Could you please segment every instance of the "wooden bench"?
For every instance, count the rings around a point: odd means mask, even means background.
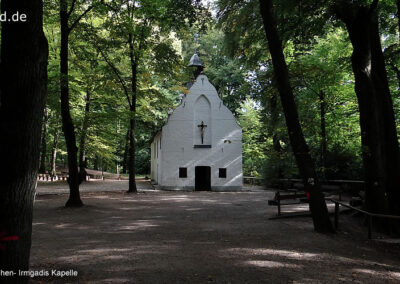
[[[62,180],[64,181],[67,180],[68,176],[68,174],[60,174],[53,176],[49,174],[38,174],[37,180],[38,179],[40,181],[52,181],[50,182]]]
[[[275,194],[275,195],[274,199],[270,200],[268,200],[268,205],[277,206],[278,210],[278,216],[282,215],[281,214],[281,206],[288,205],[293,205],[297,204],[308,203],[308,198],[306,193],[301,191],[289,191],[291,190],[283,192],[279,191],[278,190]],[[281,202],[287,200],[285,201],[292,200],[295,202]]]
[[[320,180],[321,188],[322,192],[326,194],[337,194],[340,201],[342,193],[348,192],[354,195],[358,195],[358,193],[364,189],[364,181],[350,180]],[[280,179],[279,190],[285,190],[289,188],[294,189],[300,190],[304,190],[304,186],[301,179]]]
[[[279,179],[279,190],[275,194],[274,199],[268,201],[268,205],[277,206],[278,210],[278,215],[276,216],[281,216],[281,206],[288,205],[294,205],[309,202],[307,195],[304,191],[304,185],[301,179]],[[362,191],[364,185],[364,181],[348,180],[323,180],[325,181],[320,181],[321,185],[321,190],[324,194],[329,196],[336,195],[338,196],[338,200],[341,201],[343,192],[349,192],[353,194]],[[356,199],[351,201],[353,205],[358,205],[362,202]],[[289,201],[292,200],[292,202],[280,202],[283,201]]]
[[[246,184],[250,184],[251,186],[258,185],[262,185],[263,183],[263,178],[254,177],[244,176],[243,177],[243,183]]]

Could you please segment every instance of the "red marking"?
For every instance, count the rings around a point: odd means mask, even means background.
[[[5,245],[1,242],[10,241],[15,241],[19,240],[19,236],[13,235],[15,236],[5,236],[6,234],[7,233],[3,232],[1,233],[0,234],[0,250],[5,250]]]
[[[7,236],[9,237],[5,237],[0,240],[4,241],[15,241],[19,239],[19,237],[17,236]]]
[[[306,196],[309,200],[310,196],[310,195],[307,191],[306,193]]]

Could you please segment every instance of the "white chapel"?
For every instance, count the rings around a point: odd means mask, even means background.
[[[183,97],[181,103],[170,115],[166,123],[156,135],[151,145],[151,179],[159,188],[167,190],[181,190],[198,191],[202,190],[221,191],[237,191],[242,189],[242,130],[231,111],[224,105],[215,88],[205,75],[201,73],[203,66],[196,52],[191,59],[189,66],[197,67],[196,78],[187,95]]]

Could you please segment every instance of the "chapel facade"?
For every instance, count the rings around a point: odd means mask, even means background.
[[[183,97],[181,103],[170,115],[167,122],[155,136],[151,145],[151,178],[154,184],[165,190],[189,190],[236,191],[241,190],[243,177],[242,172],[242,130],[231,111],[224,105],[215,88],[204,74],[201,74],[202,66],[201,62],[196,53],[192,57],[189,66],[195,66],[201,71],[196,74],[197,76],[187,95]]]

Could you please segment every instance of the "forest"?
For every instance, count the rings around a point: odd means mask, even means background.
[[[39,172],[55,173],[57,165],[70,168],[71,187],[77,188],[85,168],[99,169],[124,175],[148,175],[150,171],[150,145],[152,138],[165,122],[169,112],[178,104],[192,73],[187,66],[192,53],[197,50],[206,67],[204,72],[215,86],[224,102],[236,116],[243,131],[243,176],[262,177],[269,184],[280,178],[292,178],[300,176],[285,120],[286,114],[279,97],[278,76],[274,74],[273,62],[265,32],[258,1],[218,1],[206,4],[198,1],[142,1],[138,3],[127,1],[45,1],[44,6],[44,31],[49,43],[48,94],[44,111]],[[281,41],[290,84],[298,113],[297,118],[317,175],[321,179],[364,179],[364,164],[377,162],[369,143],[388,149],[376,150],[383,160],[396,157],[399,113],[399,98],[400,74],[398,62],[399,36],[398,1],[360,1],[350,4],[345,1],[326,1],[322,4],[314,1],[281,1],[275,4],[276,25]],[[372,168],[379,167],[385,172],[385,165],[371,165],[371,169],[383,183],[391,182]],[[375,60],[373,50],[364,50],[368,44],[382,50]],[[365,78],[359,73],[371,67],[371,79]],[[387,101],[380,113],[376,110],[380,100]],[[376,87],[377,99],[367,92]],[[374,34],[364,27],[375,24]],[[363,58],[372,60],[366,67],[363,62]],[[131,181],[129,190],[135,191],[135,184]],[[194,34],[200,35],[195,42]]]
[[[400,107],[400,0],[394,0],[300,0],[221,0],[211,1],[189,0],[69,0],[24,1],[20,4],[2,0],[1,10],[26,12],[30,28],[22,23],[1,23],[0,143],[1,165],[1,208],[6,208],[15,195],[9,192],[20,190],[17,208],[9,211],[0,209],[0,213],[19,224],[19,230],[28,235],[30,226],[34,187],[37,173],[47,173],[54,176],[61,170],[68,170],[70,192],[66,207],[82,207],[79,189],[86,176],[85,168],[114,173],[129,178],[129,192],[137,192],[135,177],[150,175],[150,146],[152,139],[187,91],[186,83],[192,80],[192,70],[186,66],[195,50],[205,65],[204,72],[215,87],[224,103],[234,114],[243,131],[243,176],[261,178],[268,187],[274,187],[280,179],[301,178],[311,196],[310,208],[313,213],[314,228],[321,233],[333,231],[320,189],[320,180],[365,180],[366,209],[376,213],[400,215],[400,155],[399,151]],[[16,230],[13,224],[1,221],[5,232]],[[30,213],[22,217],[12,217],[19,209]]]

